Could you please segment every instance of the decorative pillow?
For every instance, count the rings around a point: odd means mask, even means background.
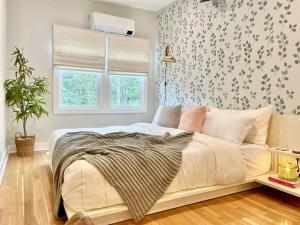
[[[176,106],[160,106],[155,115],[152,123],[161,126],[171,128],[178,128],[178,127],[180,120],[181,114],[181,110],[182,106],[180,105]]]
[[[223,112],[219,111],[213,112],[207,112],[202,131],[202,133],[207,135],[238,144],[242,144],[253,126],[255,122],[255,116],[249,115],[243,115]]]
[[[267,137],[268,131],[269,122],[272,114],[272,106],[269,106],[264,108],[253,110],[223,110],[215,108],[211,108],[211,111],[219,111],[237,114],[246,115],[251,115],[255,116],[256,120],[251,130],[247,136],[245,140],[245,142],[250,143],[261,145],[265,145]]]
[[[207,107],[203,106],[193,106],[195,107],[186,108],[183,112],[181,116],[179,126],[178,128],[184,130],[198,132],[202,133],[202,128],[203,124],[207,111]]]

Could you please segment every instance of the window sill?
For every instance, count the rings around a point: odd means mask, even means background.
[[[54,109],[53,112],[54,115],[88,115],[107,114],[145,114],[147,113],[147,109],[116,109],[102,110],[84,109]]]

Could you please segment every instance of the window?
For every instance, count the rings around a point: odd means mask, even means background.
[[[143,93],[144,87],[145,77],[137,76],[123,76],[113,75],[110,77],[111,93],[111,103],[112,107],[136,107],[141,108],[143,104],[144,98],[144,91]]]
[[[135,37],[129,37],[71,27],[57,25],[53,25],[53,49],[52,54],[54,74],[53,81],[54,113],[64,114],[89,113],[147,113],[147,77],[149,73],[150,61],[150,42],[146,39]]]
[[[54,113],[63,114],[107,113],[144,113],[147,109],[147,101],[146,97],[147,91],[147,77],[127,74],[115,75],[105,75],[101,72],[95,70],[89,69],[58,67],[54,67]]]
[[[96,72],[73,70],[69,70],[63,69],[58,72],[60,88],[60,108],[97,108],[98,90],[98,85],[97,85],[100,75],[100,74]]]

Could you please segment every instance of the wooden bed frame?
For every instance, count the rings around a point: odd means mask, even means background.
[[[168,194],[158,201],[148,213],[151,214],[175,208],[199,202],[219,197],[252,189],[262,186],[262,185],[255,182],[255,177],[242,183],[229,185],[218,185],[194,189],[175,193]],[[298,140],[297,133],[300,129],[300,116],[293,116],[273,115],[270,123],[267,144],[272,147],[276,146],[293,147],[292,143]],[[131,219],[127,208],[123,205],[114,206],[90,211],[86,212],[93,220],[96,225],[106,225]],[[290,133],[287,133],[289,129]],[[299,147],[300,145],[300,139],[299,141]]]
[[[160,199],[147,214],[151,214],[183,206],[204,201],[207,200],[240,192],[256,188],[262,186],[262,185],[255,182],[255,178],[254,178],[243,183],[231,185],[220,185],[208,187],[194,189],[186,191],[176,193],[176,197],[172,196],[172,194],[167,195]],[[92,219],[95,225],[106,225],[115,223],[131,219],[130,215],[127,208],[123,205],[119,205],[86,212]]]

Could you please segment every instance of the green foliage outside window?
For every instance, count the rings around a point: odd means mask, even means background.
[[[76,70],[61,69],[59,72],[60,86],[61,94],[60,103],[63,107],[70,108],[74,107],[85,108],[97,108],[97,101],[100,97],[100,93],[98,93],[97,88],[99,85],[99,78],[100,74],[96,72],[86,71],[80,70]],[[144,84],[144,77],[133,76],[115,75],[110,76],[111,86],[111,105],[114,107],[137,107],[141,106],[141,102]]]
[[[124,76],[111,76],[112,96],[112,106],[116,106],[115,107],[120,106],[139,107],[141,103],[141,97],[142,89],[145,77]]]
[[[95,72],[78,71],[70,70],[59,70],[59,74],[61,82],[61,92],[62,96],[61,103],[64,106],[70,107],[75,106],[96,107],[97,103],[97,78],[98,74]]]

